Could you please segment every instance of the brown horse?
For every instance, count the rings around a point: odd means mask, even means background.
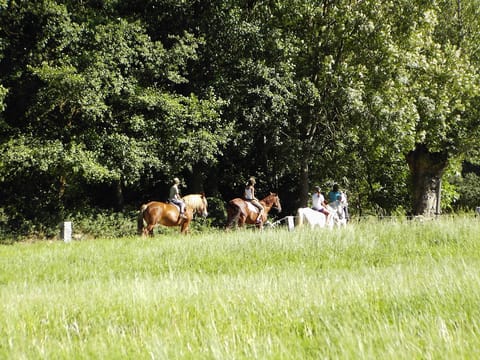
[[[281,206],[279,196],[275,193],[270,193],[269,195],[260,201],[264,209],[263,215],[260,224],[256,223],[259,211],[254,205],[240,198],[236,198],[228,202],[227,207],[227,223],[226,228],[229,229],[236,224],[240,227],[245,224],[254,224],[260,228],[263,228],[263,224],[267,219],[268,213],[272,208],[276,208],[278,212],[281,212]]]
[[[149,235],[153,236],[153,230],[156,225],[161,225],[170,227],[175,226],[179,226],[182,234],[188,233],[190,223],[194,213],[199,213],[205,216],[208,214],[207,209],[207,201],[204,194],[193,194],[183,197],[186,206],[185,209],[186,220],[179,216],[179,208],[175,205],[171,203],[158,202],[154,201],[148,203],[141,206],[138,217],[137,222],[138,233],[144,236]]]

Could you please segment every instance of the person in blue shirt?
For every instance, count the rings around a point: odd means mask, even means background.
[[[329,203],[332,203],[338,200],[340,202],[341,202],[342,194],[339,189],[339,185],[338,184],[334,184],[331,191],[328,194]]]
[[[328,194],[329,205],[330,203],[333,207],[340,206],[342,207],[344,214],[346,220],[349,221],[348,203],[347,200],[346,194],[341,191],[340,192],[339,186],[338,184],[334,184],[331,191]]]

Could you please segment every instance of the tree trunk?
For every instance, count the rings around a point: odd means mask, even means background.
[[[440,212],[439,202],[440,198],[441,182],[442,174],[448,163],[448,156],[446,152],[430,152],[424,144],[417,144],[415,148],[407,154],[406,159],[409,166],[412,180],[413,212],[414,215],[432,216]]]

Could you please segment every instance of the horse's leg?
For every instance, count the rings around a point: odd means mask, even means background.
[[[239,214],[238,221],[238,225],[239,227],[243,227],[245,224],[246,220],[246,216],[242,214]]]
[[[230,229],[231,228],[236,224],[240,224],[241,211],[239,207],[235,205],[229,204],[227,208],[227,220],[226,229]]]
[[[324,227],[329,227],[329,225],[331,222],[332,216],[330,212],[328,215],[325,215],[325,220]]]
[[[338,225],[339,220],[338,215],[339,214],[335,213],[334,214],[332,217],[329,228],[333,229],[336,225]]]
[[[232,218],[230,214],[227,211],[227,220],[225,226],[225,228],[226,230],[230,230],[232,228],[233,224]]]
[[[148,218],[146,222],[146,226],[143,229],[143,236],[153,236],[153,229],[155,226],[155,222],[150,222],[152,221],[151,218]]]
[[[137,217],[137,231],[138,235],[142,235],[142,237],[145,233],[144,226],[144,212],[147,206],[143,205],[142,206]]]
[[[263,226],[264,222],[263,219],[260,223],[256,223],[256,228],[257,226],[259,230],[263,230]]]
[[[155,224],[148,224],[144,229],[144,235],[147,236],[147,235],[151,237],[155,236],[154,235],[154,228]]]
[[[187,219],[183,221],[181,225],[181,233],[183,234],[187,234],[189,229],[189,222],[191,222]]]
[[[143,224],[143,228],[141,232],[142,237],[145,237],[149,235],[149,229],[150,225],[148,223],[144,225]]]
[[[232,228],[235,222],[235,215],[233,212],[232,206],[231,208],[230,205],[227,209],[227,221],[225,227],[227,230]]]

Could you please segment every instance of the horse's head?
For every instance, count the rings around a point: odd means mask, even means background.
[[[208,203],[204,193],[200,194],[194,194],[186,195],[183,199],[187,207],[190,207],[194,213],[200,214],[201,216],[206,217],[208,216],[208,209],[207,211]]]
[[[275,206],[274,206],[277,210],[279,213],[283,210],[282,209],[279,196],[277,195],[276,194],[276,199]]]
[[[275,208],[280,214],[281,210],[282,210],[279,196],[275,193],[272,193],[272,191],[268,197],[267,197],[272,207],[273,208]]]
[[[200,212],[201,216],[206,217],[208,216],[208,212],[207,207],[208,209],[208,204],[207,199],[203,193],[201,195],[201,204],[202,202],[201,210]]]

